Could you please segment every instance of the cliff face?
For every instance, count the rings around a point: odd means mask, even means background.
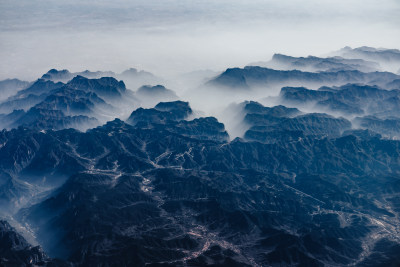
[[[25,239],[20,235],[5,221],[0,220],[0,264],[3,266],[31,266],[40,264],[44,264],[47,258],[43,251],[42,251],[40,247],[33,247],[27,243]]]

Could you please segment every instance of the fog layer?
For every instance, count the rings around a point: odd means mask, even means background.
[[[16,77],[27,80],[33,80],[51,68],[68,69],[72,71],[93,70],[104,70],[106,65],[108,70],[119,71],[132,67],[148,70],[162,76],[202,69],[222,70],[228,67],[245,65],[253,61],[268,60],[274,52],[302,56],[312,54],[317,55],[348,45],[353,46],[396,47],[400,40],[399,17],[400,3],[393,0],[375,1],[371,0],[363,1],[299,1],[295,0],[277,1],[268,0],[244,1],[237,0],[201,1],[179,1],[175,0],[153,1],[76,1],[24,0],[18,1],[0,0],[0,57],[4,63],[0,65],[0,79]]]

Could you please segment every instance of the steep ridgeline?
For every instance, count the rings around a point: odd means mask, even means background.
[[[340,50],[331,54],[347,58],[354,59],[359,59],[370,60],[375,61],[380,63],[380,65],[388,69],[392,69],[397,70],[400,63],[400,50],[396,49],[375,48],[363,46],[364,47],[353,48],[349,47],[345,47]]]
[[[256,102],[243,103],[243,110],[245,114],[244,122],[251,127],[246,132],[244,138],[247,140],[253,140],[265,143],[287,142],[300,140],[305,137],[314,138],[337,137],[341,136],[342,132],[351,128],[351,123],[343,118],[335,118],[329,115],[321,113],[316,113],[302,114],[297,108],[288,108],[284,106],[265,107]]]
[[[228,69],[223,73],[211,81],[207,82],[206,86],[229,89],[238,89],[242,90],[255,89],[268,89],[268,87],[285,86],[304,86],[343,85],[349,83],[361,83],[375,85],[386,85],[387,83],[400,78],[399,76],[389,72],[378,72],[364,73],[356,70],[352,71],[318,72],[320,73],[310,72],[305,72],[297,70],[289,70],[285,71],[281,70],[277,70],[255,66],[248,66],[242,69],[237,68]]]
[[[375,132],[381,134],[384,138],[390,138],[400,140],[400,118],[398,117],[379,118],[374,116],[364,116],[362,117],[355,117],[353,120],[353,124],[359,128],[368,129]]]
[[[105,121],[110,117],[121,114],[118,108],[124,105],[131,105],[137,101],[131,92],[127,91],[123,82],[115,80],[114,78],[105,77],[98,79],[88,79],[81,76],[77,76],[66,84],[60,82],[56,83],[48,80],[39,79],[28,88],[20,91],[14,96],[0,104],[0,111],[4,113],[0,117],[0,123],[3,128],[9,128],[23,126],[39,129],[55,129],[74,128],[84,130],[99,125],[101,121]]]
[[[400,98],[398,84],[400,76],[386,72],[368,72],[377,68],[398,70],[397,50],[364,48],[347,49],[342,57],[320,58],[315,57],[299,58],[276,55],[270,63],[279,65],[282,70],[254,67],[228,69],[207,83],[210,106],[215,102],[219,108],[230,99],[241,104],[233,104],[228,108],[237,120],[234,124],[247,127],[243,137],[231,140],[223,124],[213,117],[196,117],[188,102],[178,101],[174,92],[160,85],[151,86],[154,75],[132,69],[120,74],[109,72],[75,72],[51,70],[34,83],[11,81],[0,83],[0,89],[9,94],[0,104],[0,151],[0,266],[11,266],[400,266]],[[280,91],[280,96],[260,99],[276,106],[267,107],[257,102],[242,100],[271,95],[272,90]],[[16,231],[21,231],[28,240],[36,240],[40,246],[32,246]],[[202,87],[197,92],[200,100],[206,98]],[[131,81],[127,88],[138,89],[135,93],[125,87],[125,81]],[[355,52],[362,59],[354,59]]]
[[[129,266],[160,265],[216,265],[220,266],[289,265],[320,266],[325,265],[384,265],[400,263],[399,217],[400,169],[400,142],[381,138],[377,135],[361,130],[346,131],[341,137],[330,128],[326,139],[320,135],[318,124],[347,125],[348,121],[313,114],[308,118],[298,110],[281,106],[269,108],[250,102],[245,105],[248,115],[257,115],[255,122],[265,123],[275,119],[292,121],[281,125],[302,132],[303,137],[287,139],[285,135],[274,134],[275,142],[250,142],[238,138],[229,142],[223,125],[213,118],[187,120],[192,112],[187,102],[163,102],[150,109],[136,109],[126,123],[118,119],[83,133],[72,129],[42,132],[23,128],[2,132],[0,152],[2,179],[44,186],[62,176],[68,177],[65,183],[44,197],[38,197],[19,211],[16,217],[24,225],[30,225],[43,249],[51,256],[82,266],[109,265]],[[304,129],[296,128],[299,120],[308,126]]]
[[[46,81],[42,79],[39,79],[33,83],[27,88],[19,91],[14,95],[0,103],[0,113],[4,113],[3,114],[12,112],[14,110],[26,110],[44,100],[49,93],[50,92],[63,86],[63,84],[59,82],[60,83],[55,83],[50,81]]]
[[[283,87],[280,94],[281,102],[293,105],[308,106],[315,104],[314,108],[316,109],[341,113],[345,115],[361,115],[365,114],[379,116],[398,116],[400,109],[400,90],[385,90],[376,86],[372,86],[353,84],[348,84],[340,87],[322,87],[317,90],[312,90],[302,87]]]
[[[31,204],[47,196],[51,190],[58,187],[64,183],[69,176],[77,172],[84,171],[90,167],[90,160],[80,157],[76,152],[74,147],[67,143],[54,132],[50,131],[39,131],[22,127],[9,131],[4,130],[0,132],[0,202],[1,206],[0,215],[4,213],[14,213],[20,208],[30,203]],[[62,133],[66,135],[71,134],[75,136],[79,135],[79,132],[71,129]]]
[[[151,128],[156,127],[160,127],[171,132],[192,138],[203,140],[226,141],[230,138],[224,128],[224,125],[212,117],[200,118],[188,121],[184,119],[193,114],[188,102],[178,101],[173,102],[161,102],[151,109],[146,109],[140,108],[134,111],[128,119],[127,122],[138,127]]]
[[[146,109],[140,108],[132,112],[132,113],[128,119],[127,122],[133,125],[141,122],[146,123],[157,123],[166,124],[169,122],[182,120],[186,118],[193,113],[190,107],[188,102],[178,101],[173,102],[161,102],[151,109]]]
[[[90,79],[98,79],[104,77],[112,77],[118,80],[123,80],[127,84],[130,89],[134,89],[138,88],[144,84],[157,84],[163,81],[151,73],[144,71],[139,71],[135,68],[131,68],[119,74],[115,73],[111,71],[98,71],[94,72],[87,70],[82,72],[78,72],[72,73],[67,70],[60,70],[52,69],[42,76],[42,79],[51,81],[56,82],[60,82],[67,83],[75,77],[80,76]]]
[[[292,106],[311,108],[315,110],[321,110],[325,112],[347,116],[352,119],[353,126],[372,130],[386,137],[395,138],[400,137],[400,103],[400,90],[385,90],[375,86],[352,84],[339,87],[322,87],[317,90],[310,90],[303,87],[285,87],[281,89],[280,98],[280,102]]]
[[[329,72],[342,71],[351,71],[355,70],[363,72],[370,72],[377,71],[381,68],[377,62],[370,61],[366,61],[361,59],[351,59],[339,57],[332,57],[322,58],[313,56],[303,57],[294,57],[281,54],[274,54],[271,60],[267,62],[255,62],[248,65],[251,66],[257,66],[261,67],[277,69],[282,70],[295,70],[295,69],[303,71],[312,72],[325,71]]]
[[[64,262],[57,260],[52,260],[47,257],[40,247],[36,246],[36,247],[31,246],[21,235],[16,232],[14,228],[9,225],[6,221],[0,220],[0,265],[5,267],[22,266],[70,266]]]

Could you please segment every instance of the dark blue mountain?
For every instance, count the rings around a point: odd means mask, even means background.
[[[40,79],[28,88],[18,92],[16,96],[0,104],[0,110],[11,113],[0,115],[0,123],[3,128],[11,128],[21,126],[29,127],[39,129],[56,129],[73,128],[84,130],[94,127],[100,124],[99,120],[104,120],[104,116],[108,116],[118,113],[118,109],[109,103],[121,105],[134,102],[134,96],[126,90],[124,83],[113,78],[88,79],[78,75],[66,84],[60,83],[56,84],[52,81]],[[25,112],[20,110],[18,112],[15,108],[21,108],[26,110]]]
[[[20,219],[29,223],[38,230],[37,234],[43,247],[51,256],[63,258],[81,265],[111,264],[132,265],[156,264],[160,263],[201,265],[207,262],[220,265],[289,264],[301,264],[316,266],[328,263],[351,264],[360,260],[371,263],[398,262],[398,244],[391,236],[390,226],[398,223],[396,217],[399,208],[396,196],[400,190],[397,176],[400,172],[400,142],[351,134],[343,137],[318,139],[307,137],[298,140],[268,144],[238,140],[223,143],[193,138],[169,130],[175,122],[150,127],[132,126],[117,120],[85,133],[70,131],[48,132],[46,139],[54,136],[76,152],[76,159],[86,159],[89,165],[86,170],[74,174],[47,199],[20,212]],[[370,252],[363,259],[364,247],[378,232],[383,235],[373,243]],[[390,210],[381,207],[383,203],[390,206]]]
[[[119,74],[115,73],[111,71],[94,71],[84,70],[86,71],[72,73],[67,70],[60,70],[52,69],[50,70],[42,76],[42,79],[51,81],[56,82],[60,82],[67,83],[75,77],[80,76],[90,79],[98,79],[104,77],[112,77],[119,80],[123,80],[129,87],[130,89],[134,89],[138,88],[143,85],[148,84],[156,84],[162,82],[162,80],[151,73],[144,71],[139,71],[135,68],[131,68],[126,70]]]
[[[173,102],[161,102],[151,109],[146,109],[140,108],[134,111],[130,116],[127,121],[129,123],[134,125],[139,122],[162,123],[166,123],[169,121],[175,121],[182,120],[186,118],[193,113],[190,107],[188,102],[178,101]]]
[[[1,266],[32,266],[38,264],[45,264],[46,256],[42,250],[38,247],[33,247],[20,235],[5,221],[0,220],[0,262]]]
[[[34,95],[38,96],[49,93],[50,92],[55,89],[57,89],[63,86],[63,83],[59,82],[56,83],[42,79],[39,79],[32,84],[32,85],[25,89],[18,92],[16,96],[11,99],[13,99],[22,98],[30,95]]]
[[[357,70],[363,72],[371,72],[379,70],[380,67],[378,63],[370,61],[366,61],[361,59],[351,59],[339,57],[332,57],[322,58],[313,56],[303,57],[294,57],[281,54],[274,54],[271,60],[267,62],[257,62],[249,64],[249,66],[257,66],[269,68],[275,68],[285,70],[292,70],[297,69],[297,70],[314,72],[325,71],[348,71]]]
[[[41,79],[48,80],[56,82],[67,82],[73,78],[75,76],[67,70],[66,69],[62,70],[50,69],[48,72],[42,75]]]
[[[35,105],[39,103],[46,98],[46,97],[51,91],[59,88],[64,85],[61,83],[55,83],[51,81],[46,81],[42,79],[39,79],[26,89],[18,91],[16,95],[11,97],[5,101],[0,104],[0,113],[7,113],[11,112],[16,109],[22,109],[26,110]]]
[[[341,136],[342,132],[352,127],[351,123],[343,118],[335,118],[326,114],[315,113],[303,114],[296,108],[289,108],[282,106],[276,106],[271,108],[263,106],[256,102],[249,102],[244,107],[245,116],[243,121],[251,127],[245,133],[244,138],[248,140],[257,141],[266,143],[287,142],[300,140],[306,136],[315,138],[332,137],[336,137]]]
[[[316,109],[327,111],[336,112],[347,115],[357,115],[368,114],[380,116],[397,116],[400,109],[400,90],[385,90],[376,86],[372,86],[355,84],[348,84],[340,87],[322,87],[318,90],[312,90],[302,87],[285,87],[281,89],[280,96],[282,102],[294,105],[305,106],[309,106],[314,105],[315,110]]]
[[[363,46],[364,47],[353,48],[349,47],[345,47],[334,53],[340,55],[347,58],[359,58],[369,60],[373,60],[379,62],[390,62],[399,63],[400,61],[400,50],[396,49],[375,48],[371,47]]]
[[[223,124],[218,122],[215,118],[211,117],[194,119],[189,121],[183,120],[192,114],[192,110],[187,102],[179,101],[174,102],[161,102],[151,109],[146,109],[140,108],[134,111],[128,119],[127,122],[137,127],[149,129],[154,128],[161,128],[170,132],[191,138],[202,140],[212,140],[222,142],[227,141],[229,137]]]
[[[125,85],[122,81],[117,81],[116,79],[109,77],[103,77],[99,79],[88,79],[81,76],[77,76],[68,82],[67,86],[71,88],[78,89],[89,92],[93,92],[101,97],[108,98],[120,98],[126,90]]]
[[[116,73],[109,71],[102,72],[104,71],[98,71],[94,72],[87,70],[80,72],[72,73],[66,69],[62,70],[51,69],[41,77],[41,79],[48,80],[55,82],[61,82],[66,83],[70,81],[72,79],[77,76],[82,76],[89,79],[98,79],[102,77],[115,77]]]
[[[392,81],[400,77],[390,72],[377,72],[365,73],[358,71],[347,71],[325,72],[316,73],[310,72],[304,72],[296,70],[283,71],[259,67],[254,66],[254,67],[249,66],[242,69],[238,68],[228,69],[223,73],[211,81],[207,82],[208,86],[232,89],[248,89],[252,88],[261,89],[265,89],[271,86],[300,86],[311,85],[315,86],[328,85],[341,85],[349,83],[360,83],[376,85],[386,85],[388,81]]]
[[[18,120],[24,115],[25,115],[25,111],[23,110],[14,110],[14,111],[8,114],[0,114],[0,126],[2,129],[5,128],[9,128],[14,122]]]
[[[102,98],[98,97],[96,93],[92,92],[87,92],[80,90],[73,89],[67,86],[55,91],[50,95],[45,98],[42,102],[35,106],[37,108],[55,110],[60,110],[66,113],[71,114],[89,114],[93,112],[96,106],[100,105],[101,106],[109,108],[113,108],[105,102]]]
[[[92,117],[85,116],[81,115],[73,116],[68,116],[64,114],[61,110],[57,110],[40,108],[33,107],[17,120],[11,124],[11,127],[22,126],[33,128],[41,130],[46,129],[51,129],[56,130],[68,128],[85,129],[94,127],[98,125],[98,120]]]
[[[203,110],[222,117],[197,117],[189,102],[165,100],[173,93],[162,86],[143,86],[135,93],[127,89],[124,82],[116,79],[119,74],[96,72],[85,71],[80,76],[64,71],[51,70],[40,79],[0,103],[0,126],[7,128],[0,131],[0,266],[400,266],[400,242],[399,235],[400,215],[400,91],[396,89],[397,74],[381,72],[364,73],[358,70],[370,64],[358,59],[328,58],[294,58],[277,55],[276,60],[284,61],[290,67],[338,69],[327,72],[286,71],[255,67],[229,69],[208,83],[217,90],[198,90],[200,96],[216,102],[222,110],[229,98],[241,104],[231,104],[223,115],[213,110]],[[242,136],[231,139],[222,122],[230,122],[243,128]],[[139,84],[147,74],[133,69],[122,74],[133,84]],[[262,98],[260,102],[274,104],[268,107],[254,101],[241,100],[264,96],[267,90],[278,90],[282,87],[279,97]],[[148,102],[142,108],[138,104],[147,97]],[[204,103],[205,108],[213,103]]]
[[[245,103],[244,110],[246,114],[258,114],[273,117],[294,117],[294,116],[302,114],[297,108],[288,108],[284,106],[281,105],[272,107],[266,107],[257,102],[253,101],[250,101]]]
[[[22,236],[6,221],[0,219],[0,265],[5,267],[20,266],[70,266],[70,264],[60,260],[56,260],[48,258],[48,257],[39,246],[33,246],[28,243],[23,236]]]
[[[400,139],[400,118],[396,117],[391,117],[382,119],[374,116],[366,116],[362,117],[357,117],[354,119],[354,123],[358,126],[365,129],[369,129],[384,136],[388,138],[393,138]]]

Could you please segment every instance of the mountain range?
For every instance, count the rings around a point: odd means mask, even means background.
[[[0,266],[398,266],[400,262],[400,90],[398,83],[400,76],[383,68],[387,62],[395,63],[398,50],[344,48],[346,54],[324,58],[310,57],[298,58],[276,54],[267,65],[227,69],[191,86],[183,95],[161,84],[164,80],[149,73],[133,70],[119,74],[112,72],[78,72],[51,70],[33,83],[7,79],[0,83],[0,92],[6,92],[0,103],[0,170]],[[207,109],[208,99],[216,100],[223,112]],[[203,106],[197,106],[191,90],[195,90],[195,96],[204,95]],[[243,131],[237,137],[231,132],[232,122]],[[236,95],[240,96],[235,103],[227,101]]]

